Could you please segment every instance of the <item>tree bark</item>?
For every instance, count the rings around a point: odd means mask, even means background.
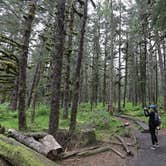
[[[35,15],[36,5],[36,0],[32,0],[30,3],[30,7],[29,12],[27,16],[25,16],[25,22],[23,35],[23,39],[22,43],[23,43],[21,50],[19,62],[19,92],[18,96],[19,100],[18,111],[18,125],[20,130],[23,130],[27,128],[26,119],[25,103],[26,95],[26,74],[27,62],[28,54],[29,42],[30,36],[32,29],[32,23],[34,19]]]
[[[72,9],[72,1],[70,1],[69,8],[70,6],[69,13],[69,21],[70,21],[68,25],[68,37],[67,42],[66,59],[66,64],[67,62],[66,67],[65,79],[64,92],[64,103],[63,118],[66,119],[68,118],[68,111],[69,101],[70,85],[70,65],[72,64],[70,64],[72,52],[73,34],[72,36],[73,31],[74,17],[74,13]]]
[[[81,17],[81,21],[80,30],[81,28],[80,35],[78,53],[76,68],[75,79],[73,91],[73,97],[72,102],[71,117],[70,124],[69,133],[73,133],[76,127],[76,118],[77,114],[78,100],[79,95],[80,79],[80,73],[82,60],[83,56],[84,44],[84,37],[86,24],[87,18],[87,14],[88,0],[85,0],[84,7],[84,11],[82,19]]]
[[[106,28],[105,33],[105,41],[104,45],[105,43],[104,53],[105,51],[104,55],[105,53],[104,60],[104,69],[103,84],[103,95],[102,93],[103,97],[103,106],[105,106],[106,98],[106,78],[107,64],[107,60],[108,54],[107,50],[108,38],[108,30],[107,23],[105,23],[105,30]]]
[[[33,149],[39,153],[40,153],[52,159],[57,157],[58,153],[62,151],[62,147],[57,142],[52,135],[46,135],[44,138],[40,139],[40,142],[35,140],[33,137],[30,137],[20,133],[13,129],[10,129],[8,133],[9,135],[9,136],[14,138],[21,143],[22,143],[27,146]]]
[[[164,109],[166,112],[166,52],[165,39],[163,41],[163,53],[164,59],[163,57],[164,61]]]
[[[162,56],[161,47],[160,42],[157,42],[157,48],[158,52],[159,64],[160,69],[161,81],[161,86],[163,99],[164,111],[166,111],[166,77],[165,70],[166,72],[164,65],[164,58],[163,57],[165,56]],[[159,37],[158,33],[156,33],[156,34],[157,36],[157,41]]]
[[[27,103],[27,107],[29,108],[31,104],[32,96],[34,89],[36,85],[37,79],[40,69],[40,63],[39,61],[36,65],[36,67],[32,82],[30,89],[29,95]]]
[[[18,77],[16,77],[15,84],[15,86],[12,93],[12,97],[10,105],[10,109],[14,111],[17,109],[18,99]]]
[[[146,67],[147,69],[147,25],[148,27],[147,13],[144,11],[143,10],[141,14],[140,12],[140,16],[142,20],[142,32],[143,34],[142,39],[143,45],[140,46],[140,49],[142,49],[142,51],[140,51],[140,82],[141,80],[140,84],[141,96],[142,107],[146,106],[146,102],[147,92],[146,88],[147,72]]]
[[[120,18],[119,29],[119,43],[118,54],[119,52],[118,63],[119,63],[118,66],[119,66],[118,69],[118,111],[121,111],[121,76],[122,78],[121,74],[122,76],[121,71],[121,66],[122,68],[121,59],[121,43],[122,45],[121,41],[122,41],[121,37],[122,33],[121,35],[122,31],[121,33],[122,29],[121,31],[122,27],[121,28],[122,24],[121,26],[122,22],[122,5],[121,7],[122,3],[121,5],[121,0],[119,1],[120,5],[120,16],[119,20]]]
[[[26,165],[32,166],[36,165],[45,166],[56,166],[58,165],[54,162],[48,159],[42,155],[36,152],[20,143],[16,141],[15,140],[2,135],[0,135],[0,156],[10,163],[11,165],[20,166],[28,166]]]
[[[128,35],[127,33],[127,37],[126,41],[127,39],[126,44],[126,53],[125,57],[126,55],[125,60],[125,76],[124,89],[123,105],[123,108],[125,108],[126,104],[126,99],[127,89],[128,75],[128,55],[129,57],[128,50],[128,43],[129,45],[128,40]]]
[[[111,44],[110,43],[111,47],[111,52],[110,67],[110,86],[109,97],[109,101],[108,110],[111,114],[113,111],[113,105],[114,91],[113,92],[114,87],[113,76],[114,78],[113,74],[114,76],[113,72],[114,66],[114,50],[113,52],[114,48],[114,40],[113,42],[114,38],[114,26],[112,26],[111,30],[111,42],[110,40]],[[113,11],[112,0],[111,1],[110,7],[111,9],[111,25],[113,25],[114,22],[113,17]]]
[[[64,47],[65,31],[64,25],[65,17],[65,6],[66,0],[58,0],[57,3],[57,12],[55,24],[55,53],[53,59],[52,81],[51,86],[51,99],[50,108],[49,127],[49,133],[54,135],[56,132],[59,126],[59,114],[60,96],[61,96],[60,89],[61,80],[62,64]]]
[[[37,89],[36,89],[33,94],[32,99],[32,105],[31,118],[31,124],[33,124],[35,120],[36,106],[37,91],[36,93]]]

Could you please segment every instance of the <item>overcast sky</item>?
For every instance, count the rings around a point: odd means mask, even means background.
[[[131,5],[135,3],[135,0],[121,0],[121,1],[125,6],[130,7],[131,7]],[[90,2],[88,13],[92,13],[94,10],[93,6],[92,6]],[[92,0],[96,3],[94,4],[97,4],[97,2],[103,2],[106,0]],[[117,2],[120,0],[112,0]]]

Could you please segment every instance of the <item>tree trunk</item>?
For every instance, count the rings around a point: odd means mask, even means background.
[[[28,109],[29,108],[31,104],[32,96],[32,95],[34,91],[35,85],[36,87],[37,78],[39,74],[40,68],[40,63],[39,61],[36,65],[36,67],[34,75],[32,82],[32,85],[31,85],[28,99],[27,104]]]
[[[140,85],[141,91],[141,97],[142,107],[146,106],[146,93],[147,95],[146,88],[147,72],[146,68],[147,66],[146,62],[147,60],[147,22],[148,24],[147,19],[147,15],[146,17],[145,13],[141,13],[141,18],[143,19],[142,24],[143,40],[143,44],[141,48],[142,49],[144,50],[141,52],[140,53],[140,81],[141,81],[140,83],[141,87]]]
[[[42,65],[40,61],[37,65],[39,65],[37,72],[35,78],[36,76],[35,84],[33,89],[32,98],[32,105],[31,120],[32,125],[33,124],[35,119],[35,116],[36,102],[38,94],[38,85],[40,80],[41,70],[41,65]]]
[[[60,153],[62,151],[62,147],[59,144],[54,138],[52,135],[47,135],[43,138],[38,141],[37,141],[32,137],[27,136],[21,133],[20,133],[13,129],[10,129],[8,133],[9,135],[9,136],[14,138],[21,143],[22,143],[27,146],[44,155],[47,157],[52,159],[57,157],[58,153]]]
[[[18,77],[16,77],[14,91],[13,89],[12,96],[12,97],[10,105],[10,109],[14,111],[17,109],[18,97]]]
[[[158,65],[157,56],[155,52],[155,63],[156,61],[155,68],[155,79],[156,87],[155,92],[156,98],[155,99],[155,103],[158,103]]]
[[[84,11],[83,15],[81,19],[81,23],[80,28],[81,29],[80,34],[78,55],[76,67],[75,79],[73,91],[72,107],[71,112],[71,118],[69,132],[70,133],[74,132],[74,131],[76,127],[76,119],[77,113],[78,101],[79,93],[80,75],[81,65],[83,56],[84,44],[84,37],[86,24],[87,18],[87,14],[88,0],[85,0],[84,7]]]
[[[161,86],[163,99],[164,111],[166,111],[166,76],[165,72],[166,70],[164,70],[164,63],[163,59],[164,59],[162,55],[160,42],[157,42],[157,48],[158,52],[159,64],[160,69],[161,81]],[[157,36],[157,41],[159,37],[159,36],[160,35],[156,34]]]
[[[31,124],[33,124],[35,120],[36,104],[36,102],[37,94],[36,89],[32,96],[32,106],[31,119]]]
[[[163,41],[163,59],[164,63],[163,61],[164,71],[164,92],[163,90],[164,94],[164,104],[163,102],[164,106],[164,110],[166,111],[166,52],[165,39]]]
[[[70,12],[69,19],[70,21],[68,25],[68,30],[69,28],[68,33],[67,45],[66,56],[66,71],[65,78],[64,93],[64,103],[63,118],[66,119],[68,118],[68,111],[69,101],[70,85],[70,61],[72,53],[72,49],[73,37],[72,35],[73,31],[74,15],[74,13],[71,6],[72,6],[72,4],[68,4],[70,5],[69,14]]]
[[[27,62],[28,54],[29,42],[30,36],[32,29],[32,23],[34,19],[35,15],[36,5],[36,0],[32,0],[30,3],[30,7],[29,12],[25,19],[25,22],[23,36],[23,44],[21,50],[19,62],[19,92],[18,96],[19,100],[18,110],[18,125],[20,130],[23,130],[27,128],[26,119],[25,101],[26,97],[26,74]]]
[[[125,64],[125,78],[124,87],[124,91],[123,104],[123,108],[125,108],[126,102],[127,86],[127,83],[128,79],[127,81],[128,77],[128,55],[129,57],[128,52],[128,35],[127,33],[127,37],[126,41],[127,39],[126,44],[126,51]]]
[[[105,43],[104,53],[105,51],[104,55],[105,53],[104,60],[104,69],[103,84],[103,95],[102,93],[103,97],[103,106],[105,106],[106,98],[106,78],[107,64],[107,60],[108,54],[107,50],[108,38],[108,30],[107,23],[105,23],[105,29],[106,27],[105,33],[106,37],[105,35],[105,41],[104,45]]]
[[[121,25],[122,27],[121,23],[122,19],[121,21],[122,17],[121,19],[122,11],[121,12],[122,8],[121,5],[121,0],[119,1],[120,5],[120,16],[119,31],[119,50],[118,48],[119,53],[118,64],[119,62],[118,73],[118,111],[121,111],[121,66],[122,68],[121,59]]]
[[[114,38],[114,27],[112,26],[111,31],[111,42],[110,40],[111,44],[110,43],[111,47],[111,52],[110,67],[110,87],[109,96],[109,100],[108,111],[112,113],[113,111],[113,103],[114,93],[113,89],[114,89],[113,77],[114,61],[114,50],[113,52],[114,48],[114,40],[113,42]],[[114,23],[113,16],[113,11],[112,0],[111,1],[111,5],[110,3],[111,7],[110,5],[111,11],[111,25],[114,25],[112,24]]]
[[[26,165],[32,166],[36,165],[45,166],[56,166],[58,165],[54,162],[48,159],[42,155],[36,152],[20,143],[16,141],[15,140],[2,135],[0,135],[0,156],[6,160],[12,165],[19,166],[28,166]]]
[[[64,48],[65,30],[64,26],[65,16],[65,6],[66,0],[58,0],[57,3],[57,11],[55,23],[55,53],[53,59],[52,81],[51,86],[51,99],[50,108],[49,127],[49,133],[54,135],[56,132],[59,126],[59,113],[60,95],[61,95],[60,90],[61,78],[62,66],[63,54]]]

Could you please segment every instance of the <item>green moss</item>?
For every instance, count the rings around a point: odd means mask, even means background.
[[[0,155],[4,157],[7,161],[12,162],[13,165],[18,166],[45,166],[45,165],[50,166],[54,166],[57,165],[53,162],[49,160],[43,156],[39,154],[24,146],[17,142],[12,139],[11,140],[8,138],[2,135],[0,135]]]

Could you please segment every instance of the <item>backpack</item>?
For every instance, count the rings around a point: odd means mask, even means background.
[[[154,122],[155,126],[160,126],[161,124],[161,118],[158,112],[155,112],[155,117]]]

